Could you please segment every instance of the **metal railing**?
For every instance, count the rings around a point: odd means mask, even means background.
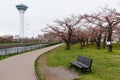
[[[15,53],[19,53],[20,52],[32,50],[44,47],[48,44],[39,44],[37,45],[33,45],[20,47],[14,47],[8,48],[0,49],[0,55],[6,55]]]

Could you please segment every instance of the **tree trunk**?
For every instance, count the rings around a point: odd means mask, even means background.
[[[66,49],[69,50],[70,48],[70,42],[66,42]]]
[[[108,45],[108,52],[112,52],[112,44],[110,45]]]
[[[103,41],[103,47],[105,50],[106,44],[107,32],[105,32],[105,35]]]
[[[104,50],[106,46],[106,38],[104,36],[103,45]]]
[[[89,47],[89,43],[87,38],[86,41],[87,47]]]
[[[83,49],[83,45],[81,40],[80,43],[80,48]]]
[[[83,47],[85,47],[85,41],[83,37],[82,41],[83,43]]]
[[[85,47],[85,41],[83,37],[81,39],[82,46]]]
[[[100,49],[100,43],[97,39],[96,41],[96,45],[98,50]]]
[[[112,29],[110,28],[109,27],[108,34],[108,38],[107,42],[108,40],[111,44],[109,45],[108,46],[108,52],[112,52],[112,47],[113,49],[112,44]]]
[[[83,47],[82,40],[78,38],[79,44],[80,44],[80,48],[83,49]]]
[[[95,40],[94,42],[94,39],[91,39],[90,42],[90,44],[94,44]]]
[[[99,50],[101,46],[101,34],[102,36],[101,32],[96,41],[97,49]]]

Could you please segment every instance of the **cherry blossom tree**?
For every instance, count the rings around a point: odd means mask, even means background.
[[[66,44],[66,49],[69,50],[70,48],[71,41],[73,33],[78,26],[77,26],[79,23],[81,19],[79,16],[75,16],[73,15],[71,16],[66,18],[62,20],[56,19],[58,20],[53,21],[57,24],[53,25],[48,25],[49,29],[53,30],[51,31],[55,33],[63,39]]]

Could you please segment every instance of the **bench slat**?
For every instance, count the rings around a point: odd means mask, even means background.
[[[79,62],[71,62],[72,64],[80,68],[87,68],[88,70],[89,66],[87,66]]]

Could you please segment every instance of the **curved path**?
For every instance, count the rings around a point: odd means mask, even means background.
[[[34,68],[34,62],[37,58],[38,56],[57,47],[63,44],[59,44],[57,45],[52,46],[45,48],[44,48],[37,50],[29,52],[28,52],[24,54],[17,55],[3,60],[1,61],[0,62],[0,80],[36,80],[36,78]]]

